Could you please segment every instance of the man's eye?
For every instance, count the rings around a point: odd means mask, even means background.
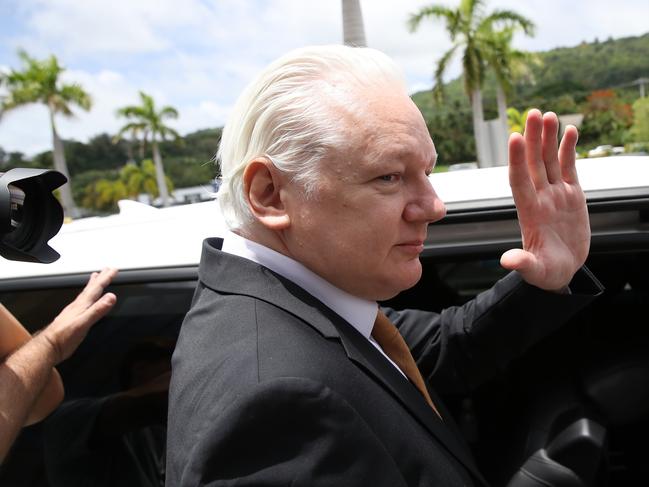
[[[388,182],[397,182],[399,181],[401,177],[399,174],[396,174],[392,173],[394,174],[389,174],[383,175],[377,178],[378,180]]]

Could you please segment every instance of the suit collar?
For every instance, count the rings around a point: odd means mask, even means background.
[[[482,479],[468,451],[447,424],[441,421],[428,405],[416,388],[385,359],[375,347],[350,324],[320,301],[292,282],[264,267],[244,258],[231,255],[220,251],[222,239],[211,238],[204,241],[199,274],[199,278],[203,284],[222,293],[244,295],[256,298],[283,309],[297,317],[326,337],[340,339],[349,359],[380,383],[384,387],[434,436],[438,439],[451,455],[468,469],[478,479]],[[443,408],[440,412],[448,423],[453,421]],[[439,399],[432,393],[433,399],[440,403]]]
[[[326,306],[296,284],[265,267],[244,258],[225,253],[220,250],[223,240],[219,238],[208,238],[203,243],[201,262],[199,268],[199,280],[208,287],[225,294],[237,294],[256,298],[283,309],[301,319],[321,333],[324,337],[331,338],[339,337],[339,333],[329,320],[323,318],[322,311]],[[227,279],[222,278],[227,275]]]
[[[378,306],[376,302],[357,297],[337,287],[314,272],[301,263],[290,257],[258,243],[245,238],[232,232],[228,232],[223,239],[222,251],[245,258],[264,266],[299,286],[315,297],[342,317],[364,336],[369,339],[376,318]]]

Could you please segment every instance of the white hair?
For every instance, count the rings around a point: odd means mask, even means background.
[[[406,92],[406,86],[400,70],[388,56],[374,49],[349,47],[341,45],[330,45],[301,48],[288,53],[271,64],[254,79],[241,94],[223,131],[217,157],[221,164],[222,184],[218,193],[218,201],[227,224],[231,229],[244,227],[253,220],[243,188],[243,174],[247,165],[255,158],[266,157],[279,169],[290,175],[293,181],[302,184],[307,197],[313,194],[316,187],[320,160],[344,147],[350,126],[345,115],[363,113],[362,92],[370,88],[379,87]]]

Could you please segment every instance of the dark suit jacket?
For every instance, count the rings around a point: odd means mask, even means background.
[[[560,295],[541,291],[524,283],[517,274],[511,274],[467,305],[437,313],[386,310],[409,344],[424,376],[432,383],[431,395],[443,414],[444,422],[437,418],[416,389],[379,352],[346,321],[295,284],[253,262],[220,252],[221,240],[205,240],[194,302],[183,324],[174,356],[169,408],[167,463],[167,486],[441,486],[484,485],[468,449],[434,390],[472,387],[550,331],[591,300],[600,287],[586,275],[582,277],[589,294]]]

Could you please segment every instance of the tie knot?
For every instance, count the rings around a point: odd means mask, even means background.
[[[389,344],[400,337],[399,333],[397,328],[380,309],[377,314],[372,332],[372,335],[377,342],[383,347],[383,343]]]

